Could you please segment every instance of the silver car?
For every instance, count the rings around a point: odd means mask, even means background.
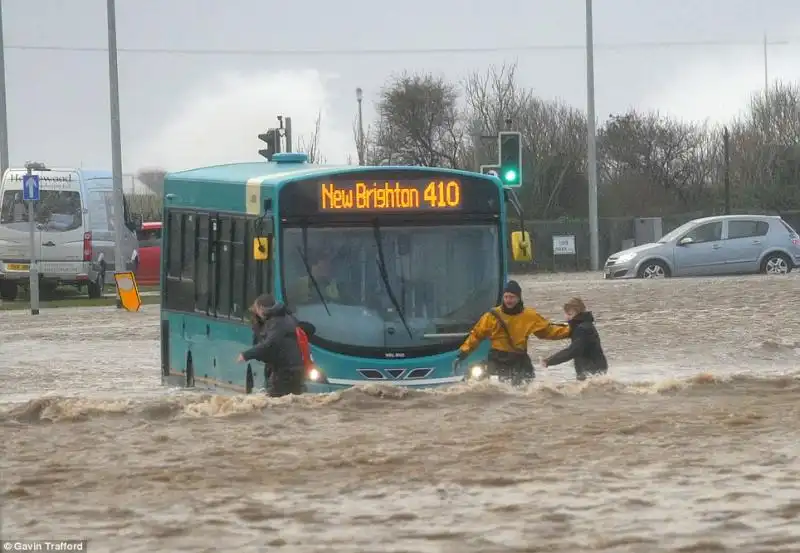
[[[800,235],[787,223],[778,216],[748,215],[730,215],[695,219],[671,231],[657,242],[638,246],[615,253],[607,259],[604,269],[604,277],[608,279],[643,278],[661,278],[673,276],[704,276],[754,273],[785,274],[800,265]]]

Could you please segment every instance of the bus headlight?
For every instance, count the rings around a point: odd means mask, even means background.
[[[486,366],[481,364],[477,364],[479,365],[474,365],[469,368],[468,374],[468,378],[476,380],[480,379],[485,378],[487,373]]]
[[[312,382],[319,383],[323,383],[328,382],[324,374],[321,370],[316,367],[312,367],[307,374],[307,379]]]

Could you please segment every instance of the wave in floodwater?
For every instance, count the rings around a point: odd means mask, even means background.
[[[7,454],[0,462],[3,474],[4,531],[10,536],[81,536],[100,551],[217,551],[223,548],[250,553],[273,549],[300,552],[403,551],[407,553],[549,551],[790,553],[800,543],[800,374],[769,378],[747,375],[721,377],[706,373],[682,380],[624,383],[605,376],[584,382],[552,383],[545,378],[522,390],[485,382],[426,391],[371,385],[331,394],[271,399],[260,394],[225,396],[182,391],[169,396],[127,401],[84,397],[43,397],[1,409],[0,418]]]
[[[593,378],[582,382],[555,382],[544,377],[525,388],[515,388],[505,384],[485,381],[424,390],[377,384],[368,384],[329,394],[310,394],[273,399],[259,392],[248,395],[225,395],[179,390],[167,396],[139,399],[65,397],[56,395],[48,395],[19,404],[0,407],[0,423],[13,424],[56,422],[79,422],[97,418],[133,417],[154,420],[213,417],[235,417],[260,414],[273,409],[314,409],[327,408],[365,410],[400,402],[403,409],[445,409],[451,405],[480,407],[489,404],[529,400],[538,405],[548,401],[584,398],[613,400],[620,395],[641,395],[674,396],[676,401],[685,396],[710,396],[731,395],[760,397],[768,403],[770,393],[797,391],[800,402],[800,373],[768,378],[749,375],[717,376],[706,372],[684,380],[671,378],[655,382],[623,383],[606,376]]]

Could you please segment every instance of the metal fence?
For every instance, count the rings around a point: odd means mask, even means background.
[[[517,263],[509,258],[509,270],[514,273],[588,271],[591,267],[589,221],[580,219],[563,220],[535,220],[525,221],[525,229],[530,233],[534,247],[534,260],[529,263]],[[599,218],[599,251],[601,263],[610,255],[625,248],[627,243],[634,239],[637,217]],[[147,193],[129,194],[125,193],[132,211],[143,216],[145,221],[161,221],[162,197]],[[712,214],[699,211],[662,217],[662,230],[664,234],[693,219]],[[555,255],[553,245],[553,236],[574,237],[575,254]],[[797,230],[800,230],[800,211],[789,211],[781,214],[784,219]],[[512,218],[509,223],[512,230],[520,230],[519,221]],[[740,211],[740,213],[756,213],[756,211]],[[140,188],[147,189],[143,184],[139,183]]]
[[[587,271],[591,269],[589,220],[532,220],[525,222],[525,229],[530,233],[534,248],[534,260],[529,263],[517,263],[509,258],[509,270],[514,273]],[[625,218],[599,218],[599,256],[602,264],[609,255],[627,247],[625,243],[634,240],[636,216]],[[664,234],[693,219],[710,215],[710,213],[696,212],[662,217],[662,229]],[[555,255],[553,245],[555,236],[574,237],[574,254]],[[795,230],[800,230],[800,211],[793,211],[780,214]],[[510,220],[511,230],[519,230],[519,221]],[[754,210],[741,213],[756,213]]]

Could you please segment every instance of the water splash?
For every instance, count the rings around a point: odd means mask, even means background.
[[[667,396],[736,393],[768,394],[781,391],[800,391],[800,374],[766,378],[744,374],[721,376],[710,373],[701,373],[687,379],[668,378],[655,381],[621,382],[607,375],[580,381],[559,382],[543,379],[520,389],[501,383],[482,381],[426,390],[415,390],[387,385],[369,384],[327,394],[312,394],[272,398],[260,393],[248,395],[219,395],[186,391],[158,398],[121,400],[117,398],[44,396],[20,404],[0,406],[0,423],[17,424],[60,422],[82,422],[93,418],[130,417],[152,420],[257,416],[274,409],[308,409],[335,408],[347,411],[365,411],[383,406],[390,402],[407,402],[409,409],[441,408],[454,402],[461,404],[473,403],[480,409],[495,401],[517,398],[530,398],[542,401],[561,399],[579,401],[583,398],[606,398],[610,401],[621,395],[658,395]]]

